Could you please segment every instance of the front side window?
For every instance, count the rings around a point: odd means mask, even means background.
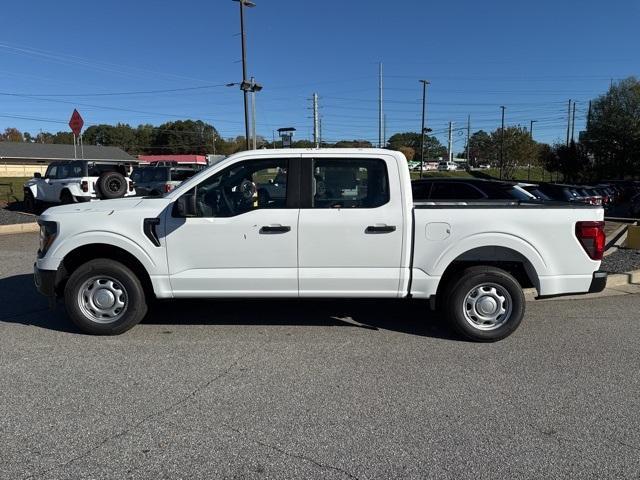
[[[239,215],[256,209],[275,208],[286,208],[288,159],[265,159],[241,162],[231,166],[209,177],[185,194],[195,196],[195,217],[229,217]]]
[[[45,176],[45,178],[55,179],[57,175],[58,166],[56,165],[50,165],[47,170]]]
[[[390,199],[388,176],[385,162],[380,159],[350,159],[346,160],[326,159],[314,160],[313,173],[313,208],[375,208],[386,204]]]

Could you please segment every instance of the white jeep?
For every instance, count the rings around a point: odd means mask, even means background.
[[[133,182],[129,178],[133,165],[129,162],[125,162],[113,160],[72,160],[51,162],[44,176],[36,172],[33,178],[24,184],[24,204],[27,211],[37,212],[47,204],[65,204],[83,202],[98,199],[113,199],[128,196],[132,196],[136,194]]]

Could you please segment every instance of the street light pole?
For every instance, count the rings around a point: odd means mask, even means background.
[[[246,145],[246,149],[250,150],[249,129],[249,115],[248,94],[247,83],[246,50],[246,43],[244,23],[244,7],[255,7],[254,3],[248,0],[233,0],[238,2],[240,6],[241,45],[242,51],[242,66],[243,74],[241,88],[243,90],[244,108],[245,135]]]
[[[505,106],[501,106],[502,115],[501,128],[501,134],[500,157],[500,168],[499,173],[500,171],[499,177],[502,181],[503,176],[504,154],[504,129],[505,111],[506,107]]]
[[[537,122],[537,120],[531,120],[530,123],[530,127],[529,131],[530,135],[530,139],[533,140],[533,124]],[[530,181],[531,165],[531,160],[533,159],[529,159],[528,166],[528,175],[527,180]]]
[[[425,135],[425,131],[426,99],[426,94],[427,86],[431,83],[426,80],[419,80],[423,85],[422,105],[421,140],[421,151],[420,174],[421,179],[423,175],[424,163],[424,155]]]

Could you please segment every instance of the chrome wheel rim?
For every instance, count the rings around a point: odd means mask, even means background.
[[[107,276],[95,276],[85,281],[79,290],[77,299],[79,308],[86,317],[90,320],[97,323],[106,324],[115,322],[121,318],[127,310],[128,304],[128,295],[122,283],[115,279]]]
[[[485,283],[473,287],[466,295],[462,307],[465,319],[473,328],[485,331],[497,329],[506,323],[510,317],[512,312],[513,304],[511,296],[505,288],[497,284],[491,283]]]

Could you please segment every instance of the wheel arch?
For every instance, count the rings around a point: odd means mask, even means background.
[[[56,286],[56,293],[61,294],[68,278],[77,268],[88,261],[100,258],[104,258],[116,261],[121,263],[133,271],[139,279],[143,287],[145,293],[149,298],[153,298],[155,294],[149,273],[141,261],[132,254],[124,249],[117,246],[101,243],[93,243],[76,247],[67,253],[62,260],[60,267],[61,274],[60,279]]]
[[[502,246],[484,246],[471,249],[460,254],[448,263],[442,274],[438,287],[438,291],[436,297],[440,296],[448,286],[449,283],[459,276],[463,270],[473,266],[490,266],[502,269],[513,276],[518,282],[522,288],[536,288],[539,292],[540,286],[539,277],[539,273],[531,260],[520,252],[508,247]]]

